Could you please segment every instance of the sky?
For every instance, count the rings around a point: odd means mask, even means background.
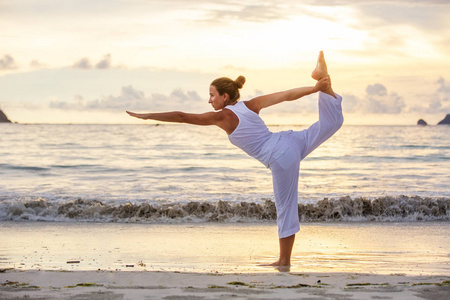
[[[414,125],[420,117],[433,126],[450,112],[450,1],[438,0],[358,0],[289,0],[285,1],[265,0],[191,0],[120,0],[18,0],[12,1],[0,0],[0,107],[11,120],[21,123],[141,123],[146,121],[130,118],[124,111],[150,112],[169,111],[204,112],[213,110],[208,103],[210,81],[223,75],[233,79],[242,74],[247,80],[241,92],[241,101],[260,95],[316,83],[310,76],[320,50],[324,51],[335,92],[343,96],[344,124]],[[310,95],[294,102],[284,103],[263,110],[261,115],[268,124],[309,124],[317,120],[317,95]]]

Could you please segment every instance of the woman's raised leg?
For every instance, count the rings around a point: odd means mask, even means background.
[[[311,77],[317,81],[324,77],[329,77],[329,76],[325,59],[323,51],[320,51],[317,62],[316,67],[312,72]],[[331,81],[330,84],[329,88],[323,91],[323,92],[332,96],[336,98],[334,91],[333,92],[331,85]]]

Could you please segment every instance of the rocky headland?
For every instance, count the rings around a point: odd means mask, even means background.
[[[11,122],[3,111],[0,108],[0,124],[1,122],[6,123],[11,123]]]
[[[438,123],[438,125],[450,125],[450,114],[447,114],[445,118]]]

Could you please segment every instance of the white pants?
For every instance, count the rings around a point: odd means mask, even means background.
[[[339,95],[336,95],[337,99],[327,94],[320,92],[318,105],[319,107],[319,121],[310,126],[309,128],[301,131],[287,131],[281,132],[281,136],[277,144],[275,145],[269,165],[272,173],[274,194],[277,213],[278,234],[280,238],[288,237],[294,234],[300,230],[298,211],[298,186],[300,163],[303,159],[321,144],[331,137],[343,124],[343,118],[341,105],[342,99]]]

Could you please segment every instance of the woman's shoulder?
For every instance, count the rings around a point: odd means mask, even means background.
[[[252,100],[247,100],[242,102],[248,109],[257,114],[259,114],[259,105],[255,99],[250,99]]]
[[[231,105],[227,105],[225,108],[230,110],[236,113],[237,112],[245,113],[246,111],[250,111],[254,113],[258,114],[259,110],[258,109],[257,103],[254,102],[253,99],[252,100],[240,101],[236,102],[236,103]]]
[[[226,134],[230,134],[235,130],[239,123],[239,118],[235,112],[230,109],[222,109],[222,110],[216,113],[217,114],[219,119],[219,123],[218,125],[228,133]],[[229,108],[229,106],[228,106],[224,108]]]

